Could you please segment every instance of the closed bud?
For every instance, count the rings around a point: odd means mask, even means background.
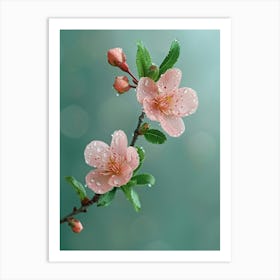
[[[107,56],[109,64],[113,65],[111,66],[116,66],[123,70],[123,71],[127,72],[129,68],[126,62],[126,57],[122,49],[120,48],[113,48],[108,51]]]
[[[113,86],[117,92],[121,94],[128,91],[130,88],[129,81],[127,77],[125,76],[119,76],[115,78],[115,82],[114,82]]]
[[[76,233],[80,233],[83,229],[83,225],[82,224],[79,220],[74,218],[70,218],[68,221],[69,226],[71,227],[72,231]]]

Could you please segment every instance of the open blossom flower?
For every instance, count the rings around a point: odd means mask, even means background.
[[[182,118],[195,112],[198,106],[198,100],[196,92],[192,89],[187,87],[179,88],[182,75],[181,70],[173,68],[166,71],[156,83],[151,79],[147,77],[142,77],[139,82],[137,88],[137,99],[143,106],[144,111],[151,120],[160,122],[162,127],[170,136],[177,137],[181,135],[185,130],[185,126]]]
[[[133,172],[139,165],[139,157],[136,149],[133,146],[127,147],[128,143],[126,134],[121,130],[119,130],[114,132],[110,146],[101,141],[93,141],[87,145],[84,154],[86,163],[91,166],[96,168],[88,173],[86,177],[86,183],[88,187],[92,189],[95,193],[100,194],[106,193],[115,187],[119,187],[128,183],[132,176]]]

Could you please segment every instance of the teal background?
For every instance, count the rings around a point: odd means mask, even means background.
[[[137,145],[143,146],[146,152],[146,159],[141,171],[152,173],[156,178],[156,184],[153,188],[137,187],[142,204],[142,211],[136,213],[121,191],[118,191],[115,199],[109,207],[90,207],[88,213],[77,216],[84,225],[84,230],[79,234],[74,234],[66,224],[61,225],[60,242],[60,250],[219,250],[220,246],[220,138],[220,98],[220,36],[218,30],[129,30],[112,31],[106,30],[62,30],[60,36],[61,49],[60,136],[60,163],[61,185],[60,191],[61,217],[67,214],[80,203],[75,193],[65,181],[64,176],[72,175],[84,183],[85,176],[91,169],[84,161],[84,148],[91,140],[100,140],[110,143],[113,130],[121,129],[125,131],[130,140],[137,123],[137,119],[141,112],[141,108],[136,99],[134,90],[118,97],[112,87],[115,76],[124,75],[121,70],[108,64],[106,54],[108,49],[115,47],[122,47],[126,54],[128,63],[133,73],[137,74],[135,63],[136,45],[137,40],[142,40],[150,52],[154,62],[159,65],[167,53],[172,40],[179,39],[181,46],[181,54],[175,66],[181,69],[183,73],[181,87],[187,86],[196,90],[199,98],[199,107],[196,113],[184,119],[187,131],[179,138],[168,137],[168,141],[162,145],[153,145],[142,139],[137,140]],[[156,122],[151,122],[153,128],[160,128]]]

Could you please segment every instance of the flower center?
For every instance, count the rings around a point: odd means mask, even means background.
[[[109,172],[114,174],[117,175],[121,173],[121,168],[122,162],[121,158],[117,155],[112,154],[108,162],[108,170]]]
[[[164,95],[157,95],[154,100],[156,109],[160,110],[163,113],[167,115],[170,114],[171,110],[171,105],[173,102],[173,95],[171,94],[166,94]]]

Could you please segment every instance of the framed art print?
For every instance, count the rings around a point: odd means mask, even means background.
[[[230,207],[231,163],[231,120],[230,116],[231,84],[230,64],[231,50],[230,19],[226,18],[122,18],[76,19],[50,18],[49,23],[49,198],[49,261],[146,261],[150,262],[169,261],[230,261],[230,236],[231,214]]]

